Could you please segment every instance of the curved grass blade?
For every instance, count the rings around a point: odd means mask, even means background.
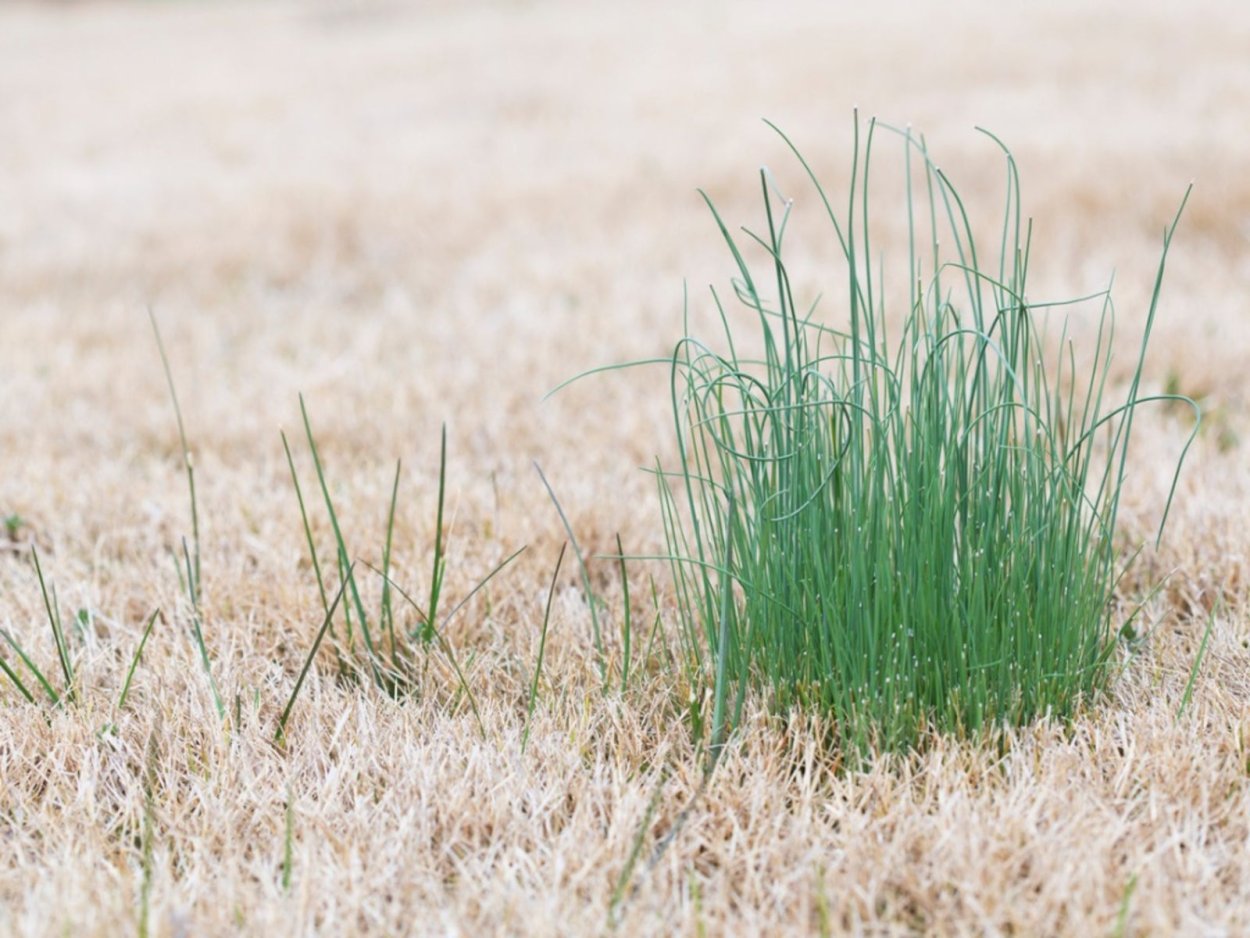
[[[65,683],[64,697],[71,703],[75,698],[75,686],[74,673],[68,652],[67,644],[59,616],[54,610],[54,606],[50,599],[40,562],[37,548],[32,544],[32,558],[36,570],[47,615],[52,631]]]
[[[302,668],[286,705],[279,718],[274,740],[280,744],[284,739],[286,726],[305,679],[325,635],[329,629],[336,609],[343,596],[348,580],[343,578],[333,600],[326,610],[324,619]]]
[[[545,607],[535,668],[530,686],[527,704],[526,720],[520,749],[522,756],[525,752],[529,739],[532,718],[536,702],[539,683],[543,664],[546,640],[557,580],[567,547],[567,541],[562,544],[552,576]]]
[[[118,710],[123,709],[131,686],[132,681],[146,644],[155,622],[161,611],[159,607],[152,612],[147,622],[130,664],[117,704]]]
[[[597,664],[603,687],[606,691],[608,681],[607,660],[597,610],[597,599],[591,584],[584,556],[567,516],[539,464],[535,461],[534,466],[555,507],[574,550],[580,569],[582,582],[590,612],[592,627],[592,636],[597,658]]]
[[[226,716],[226,709],[213,676],[211,664],[203,634],[201,613],[199,607],[194,600],[195,591],[192,591],[191,615],[193,636],[200,654],[201,663],[209,684],[215,707],[219,717],[224,720]],[[182,542],[183,551],[189,582],[192,574],[192,562],[185,537]]]
[[[60,696],[52,686],[43,673],[34,663],[8,631],[0,630],[0,634],[16,653],[43,688],[54,706],[59,705],[61,700]],[[7,666],[3,669],[15,680],[19,688],[30,699],[29,694],[13,672]]]
[[[175,414],[184,466],[188,484],[194,551],[194,563],[188,567],[195,574],[189,578],[193,604],[198,606],[201,598],[200,590],[201,576],[201,551],[198,509],[193,464],[186,436],[183,418],[167,354],[153,309],[149,305],[148,313],[161,360]]]
[[[6,675],[21,694],[28,702],[33,703],[34,699],[30,692],[25,686],[16,673],[10,668],[8,664],[2,656],[0,656],[0,670]]]

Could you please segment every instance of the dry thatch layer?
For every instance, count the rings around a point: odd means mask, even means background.
[[[686,4],[498,3],[6,5],[0,11],[0,509],[25,519],[14,540],[0,532],[0,622],[43,664],[56,660],[25,544],[37,540],[65,611],[92,611],[79,656],[83,703],[55,712],[0,688],[0,932],[127,933],[141,918],[145,784],[152,788],[151,925],[154,934],[593,934],[608,931],[610,900],[652,803],[619,933],[1243,934],[1250,930],[1250,707],[1245,599],[1250,481],[1244,467],[1250,249],[1250,11],[1242,4],[1057,3],[1016,11],[980,4]],[[759,115],[780,123],[839,185],[855,106],[925,130],[943,165],[972,198],[991,205],[1002,187],[1000,159],[971,126],[989,126],[1015,149],[1037,229],[1035,288],[1052,296],[1100,288],[1115,267],[1126,350],[1154,269],[1161,231],[1191,177],[1198,185],[1172,258],[1149,379],[1203,397],[1210,412],[1161,551],[1146,552],[1124,590],[1127,601],[1170,572],[1112,699],[1071,728],[1030,728],[1002,751],[949,742],[862,774],[837,774],[819,728],[754,712],[705,795],[656,864],[650,855],[698,787],[698,762],[676,711],[677,677],[657,662],[626,694],[599,694],[587,610],[571,565],[558,583],[543,684],[527,753],[518,752],[546,587],[563,534],[530,463],[540,460],[588,550],[653,553],[662,548],[652,482],[635,467],[672,454],[666,399],[653,372],[606,376],[541,402],[542,393],[584,366],[669,353],[680,332],[681,283],[724,282],[729,262],[693,189],[705,186],[736,221],[754,220],[757,164],[788,165]],[[402,705],[336,681],[324,655],[295,710],[285,751],[268,741],[321,616],[277,430],[298,424],[297,391],[305,392],[354,549],[377,563],[394,459],[406,462],[395,549],[399,581],[419,587],[431,553],[439,423],[449,422],[452,595],[521,543],[530,549],[449,632],[483,711],[483,738],[441,657],[432,658],[426,696]],[[160,315],[181,393],[200,484],[207,639],[230,717],[218,720],[189,635],[169,552],[190,529],[177,441],[144,306]],[[1165,412],[1142,420],[1125,519],[1132,540],[1152,533],[1185,425]],[[125,712],[112,709],[146,614],[163,607]],[[1175,718],[1210,613],[1211,638],[1187,713]],[[631,565],[637,618],[654,616],[646,578],[664,570]],[[622,597],[612,562],[590,569],[615,616]],[[282,886],[287,798],[293,833],[289,890]]]

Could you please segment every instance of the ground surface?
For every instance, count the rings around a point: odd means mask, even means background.
[[[609,907],[641,829],[639,858],[616,914],[619,934],[1244,934],[1250,931],[1250,631],[1245,612],[1250,486],[1245,451],[1250,305],[1250,8],[1242,4],[902,4],[774,4],[338,3],[5,4],[0,10],[0,514],[22,518],[0,541],[0,623],[52,675],[56,655],[29,557],[36,542],[67,619],[86,609],[84,629],[69,629],[81,703],[57,711],[0,683],[0,933],[114,935],[139,929],[146,900],[152,934],[596,934],[611,930]],[[947,742],[909,761],[838,775],[819,728],[754,714],[671,846],[651,857],[698,785],[699,767],[659,650],[623,693],[599,693],[586,604],[571,564],[560,575],[529,748],[519,751],[546,590],[564,533],[531,463],[541,462],[587,551],[653,553],[663,546],[652,481],[636,468],[673,452],[664,382],[656,372],[610,375],[540,400],[557,382],[590,365],[669,353],[679,334],[683,277],[705,316],[704,284],[726,282],[730,262],[694,190],[706,187],[735,222],[756,221],[759,164],[802,188],[762,116],[782,124],[837,187],[845,182],[853,108],[920,129],[969,198],[991,205],[1003,186],[1000,157],[972,126],[989,126],[1015,149],[1036,228],[1035,289],[1063,296],[1101,288],[1114,268],[1126,351],[1148,295],[1163,227],[1191,178],[1197,186],[1174,252],[1147,380],[1202,397],[1210,417],[1189,464],[1162,550],[1144,553],[1126,595],[1171,572],[1111,700],[1072,727],[1026,730],[1005,753]],[[269,740],[322,615],[278,431],[299,427],[298,392],[305,394],[352,551],[378,564],[395,458],[405,461],[393,556],[398,581],[428,590],[440,424],[449,435],[449,595],[458,596],[514,547],[529,550],[447,629],[482,713],[480,730],[442,654],[431,655],[422,695],[404,704],[334,680],[328,649],[303,687],[283,750]],[[204,634],[228,715],[217,717],[170,556],[191,528],[176,432],[145,308],[162,322],[197,469],[203,548]],[[1137,541],[1154,530],[1185,425],[1176,413],[1143,418],[1123,524]],[[648,574],[656,577],[663,635],[671,636],[671,600],[663,567],[631,566],[635,620],[654,621]],[[163,608],[122,713],[115,702],[145,617]],[[614,563],[591,562],[614,635],[622,600]],[[1210,642],[1185,715],[1175,717],[1211,609]],[[311,457],[297,436],[294,456],[311,495]]]

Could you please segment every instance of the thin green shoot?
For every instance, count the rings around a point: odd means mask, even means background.
[[[701,886],[696,871],[690,868],[688,881],[692,907],[695,920],[695,938],[706,938],[707,928],[703,913],[703,902]]]
[[[544,660],[545,648],[554,596],[559,574],[568,544],[567,540],[562,544],[552,576],[545,607],[535,667],[530,685],[527,704],[526,719],[520,749],[523,756],[529,739],[533,715],[536,704],[539,684]]]
[[[1123,938],[1128,934],[1127,930],[1131,901],[1138,885],[1138,877],[1136,873],[1130,876],[1123,893],[1117,915],[1115,928],[1112,933],[1113,938]]]
[[[369,665],[376,685],[383,690],[391,693],[395,691],[394,683],[385,676],[379,666],[377,654],[365,608],[351,570],[353,566],[332,500],[302,393],[299,398],[302,419],[319,484],[335,538],[340,577],[350,586],[350,594],[365,647]],[[352,623],[349,604],[344,602],[346,639],[350,646],[352,640]]]
[[[31,659],[16,640],[8,631],[0,630],[0,634],[19,657],[43,688],[54,706],[60,705],[60,696],[43,673]],[[4,670],[12,677],[19,689],[31,700],[30,694],[7,665]]]
[[[608,674],[607,659],[597,612],[597,598],[592,587],[584,556],[573,530],[571,524],[552,487],[539,465],[535,460],[534,466],[556,509],[578,561],[582,581],[591,617],[593,643],[596,651],[598,668],[605,691],[608,684]]]
[[[650,365],[657,365],[670,366],[672,362],[671,357],[632,360],[628,362],[596,366],[582,371],[560,382],[544,394],[540,401],[545,402],[570,386],[581,381],[586,378],[601,374],[614,372],[627,368]]]
[[[30,703],[34,703],[34,699],[32,695],[21,680],[2,655],[0,655],[0,669],[9,679],[22,696]]]
[[[632,621],[632,611],[630,598],[628,574],[626,567],[626,561],[619,532],[616,535],[617,555],[620,566],[620,572],[623,594],[622,642],[623,650],[621,684],[621,694],[627,691],[631,659]]]
[[[322,604],[323,610],[329,610],[329,598],[327,593],[319,559],[317,553],[305,502],[289,444],[285,431],[279,430],[288,466],[298,503],[304,532]]]
[[[175,569],[179,592],[188,596],[189,600],[192,595],[192,591],[188,584],[187,576],[184,572],[183,563],[176,550],[170,549],[169,555]]]
[[[1220,603],[1216,601],[1209,612],[1200,645],[1194,659],[1176,716],[1177,722],[1181,719],[1188,708],[1191,702],[1197,678],[1208,647],[1216,616]]]
[[[190,508],[192,525],[193,563],[189,565],[188,579],[193,605],[199,606],[201,599],[201,549],[198,508],[193,462],[186,435],[183,418],[168,357],[153,309],[149,305],[148,313],[161,360],[175,414],[184,466],[188,485]]]
[[[88,644],[91,640],[94,621],[92,611],[85,607],[81,607],[71,619],[77,639],[80,644]],[[55,586],[53,589],[54,607],[56,603]]]
[[[483,577],[477,583],[442,619],[445,627],[459,612],[463,610],[476,594],[487,586],[492,579],[524,552],[527,548],[523,546],[502,560]],[[401,589],[400,585],[392,577],[386,577],[392,587],[399,592],[422,620],[422,628],[431,620],[427,613],[411,596]],[[380,577],[385,576],[382,571],[365,561],[365,566]],[[435,628],[435,638],[439,637]]]
[[[501,561],[484,576],[477,583],[465,596],[461,598],[443,618],[444,627],[464,609],[477,593],[481,591],[501,572],[526,550],[528,546],[522,546],[506,557]],[[414,609],[420,610],[414,603]]]
[[[329,629],[338,605],[342,599],[348,580],[343,578],[333,600],[325,612],[323,622],[316,635],[313,643],[298,676],[289,698],[279,718],[274,738],[279,744],[284,740],[286,726],[304,682],[326,633]],[[350,576],[351,569],[347,572]]]
[[[464,681],[460,681],[457,685],[448,705],[448,710],[452,712],[456,711],[460,705],[461,698],[464,696],[468,684]],[[469,653],[460,670],[466,675],[472,672],[474,666],[477,660],[477,649],[470,649]]]
[[[1142,632],[1137,626],[1137,621],[1145,612],[1147,607],[1163,589],[1172,574],[1170,572],[1154,584],[1146,595],[1136,602],[1115,633],[1119,645],[1125,646],[1130,653],[1118,669],[1111,669],[1110,660],[1117,647],[1117,642],[1108,642],[1098,662],[1098,666],[1108,668],[1109,672],[1119,675],[1130,665],[1131,654],[1139,649],[1143,642]],[[1117,590],[1124,574],[1115,581]],[[1141,551],[1135,551],[1134,558]]]
[[[188,597],[191,601],[191,613],[192,633],[199,652],[203,669],[207,678],[218,717],[224,720],[226,716],[226,709],[213,676],[211,664],[203,634],[201,612],[195,601],[196,592],[192,589]],[[192,561],[185,537],[182,542],[184,560],[188,577],[188,583],[192,583]]]
[[[644,655],[644,661],[650,662],[652,659],[654,644],[662,622],[662,615],[660,602],[658,596],[658,590],[653,574],[649,579],[650,592],[654,611],[654,616]],[[662,645],[665,655],[665,663],[671,669],[674,665],[673,653],[666,638]]]
[[[826,882],[825,871],[823,867],[817,867],[815,879],[815,896],[819,938],[829,938],[832,934],[832,924],[831,905],[828,894]]]
[[[394,527],[402,463],[397,460],[395,474],[388,513],[384,548],[382,562],[382,570],[384,577],[390,572]],[[398,665],[394,625],[394,618],[389,581],[384,578],[381,601],[381,626],[389,641],[392,668],[397,669]]]
[[[328,611],[330,607],[329,599],[308,516],[306,505],[287,437],[284,431],[279,431],[297,500],[303,528],[323,610]],[[346,673],[346,666],[336,642],[336,634],[332,623],[329,628],[335,654],[338,671],[341,677]]]
[[[148,738],[144,787],[144,810],[141,840],[142,857],[141,868],[140,902],[138,932],[140,938],[147,938],[150,934],[150,906],[155,864],[154,848],[155,834],[155,804],[157,749],[155,729]]]
[[[57,628],[61,634],[61,644],[68,652],[69,644],[67,635],[64,629],[64,618],[61,613],[59,605],[59,598],[55,584],[55,581],[49,585],[49,591],[51,595],[52,607],[52,618],[57,624]]]
[[[428,615],[426,619],[426,626],[422,633],[423,640],[427,643],[433,638],[433,624],[437,619],[438,604],[441,596],[445,567],[443,535],[443,525],[446,472],[446,425],[443,424],[441,434],[438,491],[435,531],[434,556],[432,563],[429,598],[427,603]]]
[[[75,700],[75,683],[74,674],[60,617],[49,598],[49,594],[40,562],[37,548],[32,545],[32,558],[39,582],[46,612],[53,635],[65,683],[64,697],[71,703]]]
[[[645,810],[643,818],[633,838],[629,854],[617,880],[609,903],[608,918],[610,927],[614,928],[619,925],[622,906],[627,896],[637,863],[641,855],[643,843],[651,827],[656,812],[660,803],[664,787],[668,779],[666,771],[661,776]]]
[[[120,693],[117,706],[119,710],[123,709],[138,665],[147,641],[160,612],[159,606],[150,616],[143,631],[139,642],[133,655],[123,686]]]
[[[711,775],[725,743],[725,703],[727,695],[729,678],[728,665],[729,655],[721,654],[717,660],[713,693],[714,704],[710,747],[706,773]],[[718,648],[728,648],[730,639],[731,613],[733,606],[732,579],[726,576],[721,578],[721,603]],[[733,540],[729,539],[726,544],[726,569],[733,569]],[[734,524],[734,496],[731,490],[728,497],[729,504],[726,516],[730,524]]]

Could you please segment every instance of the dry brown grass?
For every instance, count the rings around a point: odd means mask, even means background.
[[[378,5],[323,3],[4,5],[0,17],[0,506],[28,520],[16,544],[0,536],[0,623],[50,666],[54,655],[24,543],[36,539],[66,608],[95,610],[94,630],[78,647],[83,704],[55,712],[0,689],[0,932],[116,935],[139,927],[146,781],[152,772],[154,934],[596,934],[609,930],[609,902],[653,796],[657,807],[618,929],[621,934],[1112,934],[1123,905],[1127,935],[1250,933],[1250,637],[1245,618],[1250,484],[1245,467],[1250,229],[1250,8],[1235,2],[1056,4],[1009,10],[989,4],[797,4],[785,11],[738,3],[587,5],[507,2]],[[585,605],[570,565],[559,583],[544,681],[528,752],[518,751],[546,587],[563,532],[529,464],[540,459],[589,549],[659,550],[659,511],[641,465],[669,452],[665,398],[646,375],[612,376],[540,404],[542,393],[583,366],[668,352],[680,331],[681,282],[722,282],[729,267],[693,188],[708,187],[734,219],[752,218],[756,164],[784,161],[758,116],[780,122],[838,182],[853,106],[925,129],[943,164],[973,196],[993,197],[1001,183],[997,158],[970,127],[988,125],[1015,148],[1038,229],[1036,289],[1053,294],[1099,287],[1114,266],[1126,322],[1147,294],[1162,228],[1190,177],[1198,186],[1174,253],[1149,377],[1157,387],[1171,373],[1216,411],[1189,467],[1163,550],[1145,556],[1127,593],[1174,572],[1147,612],[1148,636],[1107,703],[1069,729],[1032,727],[1002,753],[955,742],[860,774],[835,774],[819,728],[754,713],[683,829],[653,867],[650,853],[699,785],[695,753],[673,706],[674,679],[657,665],[624,696],[598,694]],[[285,752],[268,741],[320,616],[277,431],[297,424],[297,391],[307,395],[355,549],[376,562],[394,458],[408,466],[396,547],[400,582],[418,586],[430,556],[439,423],[450,423],[453,594],[516,545],[531,548],[447,636],[466,660],[486,725],[483,739],[438,658],[424,698],[399,705],[315,670],[294,713]],[[190,528],[174,429],[144,311],[150,301],[163,319],[202,489],[207,637],[231,717],[218,721],[188,635],[168,552]],[[1139,539],[1156,523],[1183,425],[1165,414],[1142,423],[1125,525]],[[112,708],[146,613],[164,607],[124,714]],[[1175,716],[1207,616],[1215,608],[1210,646],[1187,714]],[[294,828],[292,886],[281,889],[287,792]],[[593,569],[614,611],[621,599],[611,563]],[[634,564],[636,612],[651,617],[643,564]]]

